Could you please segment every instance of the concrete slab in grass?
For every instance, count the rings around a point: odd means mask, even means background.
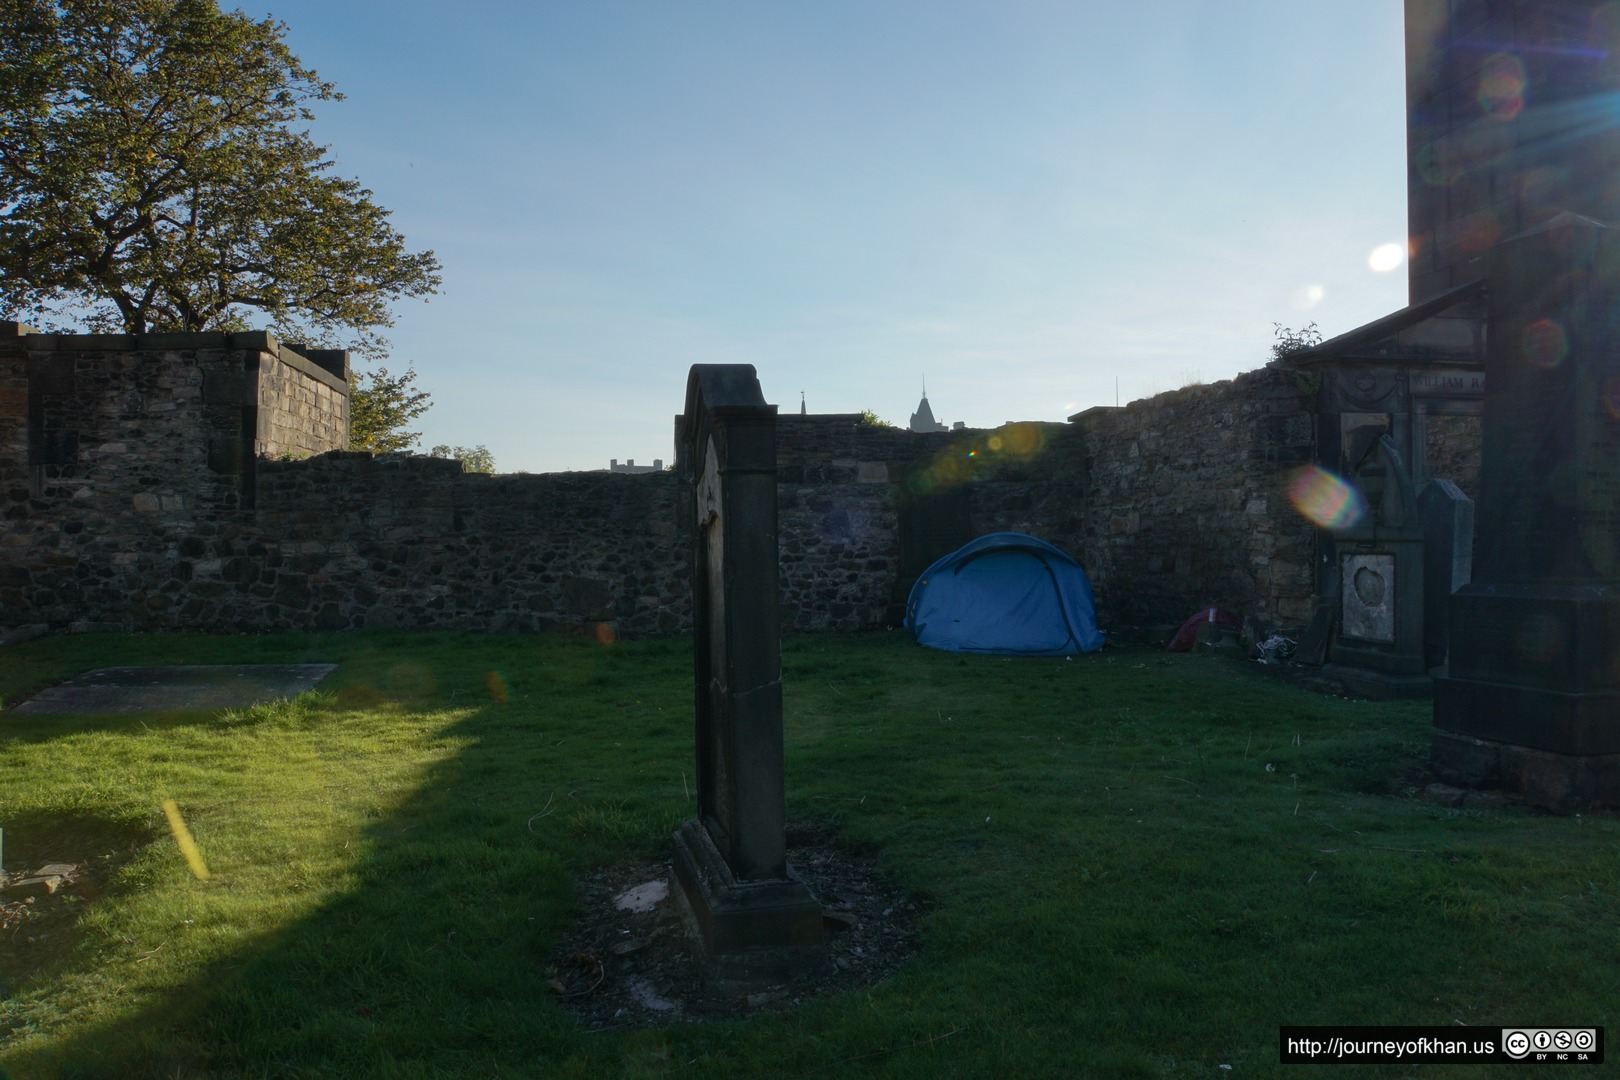
[[[17,713],[91,714],[238,708],[269,700],[293,697],[316,686],[337,667],[333,664],[264,664],[260,665],[200,665],[96,669],[46,689],[8,710]]]

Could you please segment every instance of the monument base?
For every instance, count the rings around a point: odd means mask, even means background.
[[[1465,586],[1451,597],[1452,611],[1450,671],[1436,681],[1435,726],[1453,733],[1580,756],[1620,753],[1620,674],[1613,660],[1620,648],[1620,596],[1607,586],[1542,584],[1492,585],[1476,583]]]
[[[822,909],[814,894],[789,870],[785,879],[739,882],[699,820],[685,821],[674,836],[673,889],[706,980],[720,991],[742,993],[818,975],[829,963],[823,943]]]
[[[1522,796],[1536,805],[1562,814],[1602,807],[1620,807],[1620,753],[1573,755],[1441,731],[1434,734],[1431,745],[1431,767],[1437,778],[1449,784],[1477,788],[1497,788]]]
[[[1578,756],[1620,754],[1620,690],[1609,688],[1575,691],[1483,679],[1446,676],[1435,679],[1435,726],[1452,733]]]

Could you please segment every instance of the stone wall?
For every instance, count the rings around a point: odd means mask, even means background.
[[[197,565],[201,577],[245,587],[263,606],[245,610],[268,625],[300,625],[318,629],[450,627],[504,632],[603,624],[604,631],[645,636],[681,632],[691,625],[686,596],[686,543],[676,532],[676,480],[669,474],[574,473],[494,476],[462,473],[458,461],[342,452],[304,461],[262,463],[254,539],[221,537],[213,558]]]
[[[296,352],[264,334],[130,340],[0,334],[0,628],[44,624],[56,629],[205,630],[339,629],[384,626],[530,631],[559,626],[640,637],[688,631],[688,543],[678,530],[681,485],[675,474],[464,475],[455,461],[329,450],[348,408],[341,366],[332,355]],[[794,631],[844,631],[899,624],[911,582],[928,563],[974,536],[1004,529],[1030,533],[1075,554],[1091,575],[1102,626],[1113,631],[1177,621],[1212,603],[1296,629],[1310,618],[1315,531],[1287,502],[1289,471],[1314,459],[1313,414],[1293,374],[1268,369],[1079,416],[1072,424],[1019,423],[994,430],[920,434],[859,423],[858,415],[780,416],[778,426],[778,506],[784,628]],[[1445,451],[1447,423],[1431,424],[1431,435]]]
[[[171,629],[186,625],[175,617],[175,555],[182,541],[238,528],[252,506],[260,456],[280,450],[321,454],[347,439],[347,384],[281,346],[269,334],[41,335],[13,323],[0,323],[0,489],[5,493],[0,538],[0,625],[46,624],[58,628]],[[261,408],[265,382],[274,400]]]
[[[921,451],[942,445],[939,435],[918,435],[896,428],[860,424],[859,414],[826,414],[814,416],[784,415],[778,420],[778,517],[783,626],[798,631],[846,630],[895,624],[891,609],[900,572],[898,483],[908,463]]]
[[[929,563],[978,535],[998,531],[1026,531],[1074,552],[1085,494],[1073,430],[1061,424],[1020,423],[998,429],[923,433],[859,423],[859,415],[783,416],[778,425],[778,504],[785,626],[798,630],[843,630],[900,624],[911,583]],[[945,527],[934,521],[919,527],[915,520],[928,499],[954,503],[957,511]],[[915,537],[909,557],[902,539],[910,515]]]
[[[304,394],[264,395],[275,373],[301,370],[265,350],[244,361],[240,342],[147,355],[88,352],[69,341],[77,382],[72,460],[17,470],[15,408],[6,411],[10,499],[0,590],[8,624],[43,623],[59,628],[271,630],[397,626],[524,630],[597,624],[618,635],[668,634],[688,630],[687,545],[676,529],[679,483],[672,474],[463,475],[454,461],[330,452],[305,460],[275,460],[263,454],[298,450],[300,433],[318,433],[326,380],[306,377]],[[785,628],[797,631],[849,630],[897,624],[911,579],[927,561],[976,534],[1001,530],[1027,531],[1077,554],[1091,571],[1104,620],[1169,621],[1206,602],[1286,615],[1296,583],[1276,570],[1289,535],[1271,487],[1284,456],[1265,436],[1266,398],[1240,383],[1163,396],[1072,425],[1020,424],[992,431],[921,434],[860,424],[857,416],[782,416],[779,425],[779,520]],[[244,469],[222,446],[246,452],[237,372],[257,370],[252,466]],[[954,507],[950,522],[901,551],[906,518],[930,503]],[[0,401],[18,398],[18,349],[0,367]],[[1163,424],[1187,434],[1165,442]],[[1180,528],[1196,521],[1202,541]]]
[[[254,433],[256,455],[283,458],[311,457],[332,449],[347,449],[349,432],[349,390],[346,352],[320,349],[316,355],[330,359],[331,371],[287,346],[259,354],[256,375],[249,373],[248,380],[258,403]]]
[[[1475,415],[1448,415],[1432,414],[1426,418],[1424,437],[1425,459],[1428,477],[1452,480],[1471,500],[1478,501],[1483,425],[1482,417]]]
[[[1310,620],[1314,588],[1315,528],[1292,508],[1285,489],[1291,470],[1311,463],[1315,453],[1314,402],[1291,373],[1266,367],[1225,382],[1184,388],[1117,409],[1092,409],[1076,421],[1085,432],[1088,496],[1078,554],[1096,583],[1100,622],[1105,626],[1176,622],[1204,606],[1217,605],[1258,617],[1269,625],[1299,627]]]
[[[254,461],[261,457],[305,457],[348,447],[347,354],[340,350],[314,350],[309,358],[265,332],[126,335],[37,334],[16,323],[0,322],[0,439],[6,440],[0,475],[8,487],[35,490],[52,481],[88,480],[101,474],[101,487],[110,494],[122,483],[135,483],[125,493],[168,496],[171,508],[186,493],[155,489],[200,484],[205,506],[217,498],[229,506],[232,496],[212,490],[216,480],[251,502]],[[192,468],[200,452],[207,468]],[[107,459],[123,454],[122,466]]]

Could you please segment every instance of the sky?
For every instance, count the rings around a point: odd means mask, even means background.
[[[1336,335],[1405,305],[1406,265],[1385,255],[1404,246],[1406,217],[1402,0],[1169,0],[1129,5],[1106,0],[591,0],[273,0],[240,9],[286,22],[289,48],[346,97],[320,106],[310,132],[344,174],[371,188],[413,250],[432,249],[444,266],[440,295],[397,305],[389,369],[413,368],[435,404],[418,422],[423,444],[486,445],[501,472],[584,470],[673,458],[673,429],[691,363],[753,363],[768,401],[787,411],[874,413],[904,427],[924,388],[937,418],[984,428],[1012,420],[1049,420],[1251,370],[1267,361],[1275,324]]]

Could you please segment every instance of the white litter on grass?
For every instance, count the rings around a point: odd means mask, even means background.
[[[614,906],[617,910],[635,913],[643,913],[651,910],[659,903],[668,898],[669,886],[667,879],[656,879],[629,888],[614,898]]]
[[[677,1007],[671,1002],[661,997],[653,986],[647,980],[638,978],[629,981],[627,985],[637,1003],[648,1009],[658,1012],[667,1012],[673,1010]]]

